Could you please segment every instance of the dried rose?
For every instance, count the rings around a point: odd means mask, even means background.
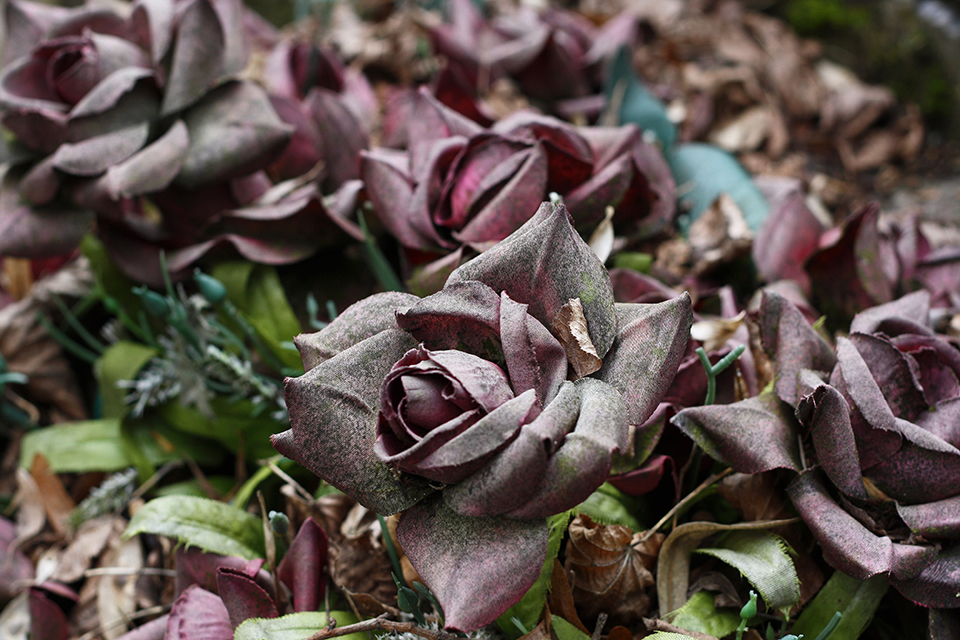
[[[396,293],[378,294],[353,305],[321,332],[296,339],[308,373],[287,382],[286,395],[293,429],[273,437],[275,447],[380,514],[403,512],[397,534],[407,556],[441,602],[449,628],[474,629],[487,624],[516,602],[535,581],[545,557],[548,517],[576,506],[609,476],[613,452],[628,452],[630,425],[641,424],[652,412],[670,383],[687,340],[692,313],[687,295],[657,305],[615,304],[607,272],[573,228],[565,208],[544,203],[536,215],[508,238],[453,272],[442,290],[425,298]],[[558,316],[571,313],[571,299],[579,299],[588,335],[565,343],[549,330]],[[570,358],[593,348],[600,366],[582,377],[575,375]]]
[[[644,142],[637,127],[575,127],[557,119],[524,112],[505,118],[487,130],[446,107],[422,90],[410,112],[414,114],[409,125],[409,154],[380,148],[362,154],[362,173],[370,199],[382,221],[399,242],[408,248],[451,251],[465,244],[482,251],[507,236],[526,222],[538,204],[554,191],[562,196],[578,227],[601,221],[607,206],[617,207],[613,225],[627,233],[660,229],[671,222],[675,207],[673,178],[658,149]]]
[[[858,313],[850,327],[849,337],[838,339],[835,354],[809,325],[797,308],[778,295],[765,294],[757,321],[764,347],[778,364],[775,391],[730,405],[685,409],[673,421],[715,458],[726,460],[740,472],[756,473],[775,468],[790,468],[800,473],[787,489],[792,501],[822,547],[827,562],[859,580],[885,573],[902,593],[922,606],[955,609],[960,584],[960,350],[929,329],[930,295],[925,291]],[[807,461],[815,466],[804,467],[797,440],[802,437]]]
[[[0,75],[0,119],[15,137],[0,190],[0,253],[33,257],[62,253],[76,246],[95,214],[98,232],[117,263],[136,279],[159,280],[157,256],[162,248],[169,252],[171,268],[180,268],[216,246],[228,247],[249,259],[274,264],[299,259],[316,249],[317,238],[332,224],[317,193],[287,189],[278,192],[262,170],[284,151],[292,131],[277,115],[264,89],[237,76],[246,64],[242,4],[236,0],[137,1],[123,15],[87,6],[68,10],[15,0],[5,5],[9,37],[3,54],[9,62]]]

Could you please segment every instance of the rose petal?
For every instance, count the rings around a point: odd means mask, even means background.
[[[914,602],[924,607],[939,608],[949,608],[955,611],[960,604],[960,559],[960,546],[955,546],[941,552],[916,578],[904,580],[893,577],[890,582],[905,596]]]
[[[313,520],[308,518],[301,526],[295,538],[277,568],[277,577],[291,589],[294,611],[317,611],[322,605],[326,586],[328,550],[328,538],[324,530]]]
[[[305,105],[310,111],[317,126],[322,142],[330,190],[335,190],[345,182],[360,177],[360,160],[359,153],[368,146],[368,135],[356,116],[337,93],[326,89],[314,88],[305,101]]]
[[[190,3],[179,16],[171,66],[165,90],[161,115],[167,116],[194,103],[207,93],[224,73],[226,61],[225,51],[227,35],[211,0],[198,0]]]
[[[813,393],[801,399],[796,416],[809,428],[814,448],[817,453],[817,459],[832,482],[846,495],[865,501],[868,497],[861,475],[857,451],[849,414],[849,407],[840,393],[826,384],[817,387]]]
[[[928,409],[922,388],[907,359],[896,346],[882,336],[868,335],[856,333],[850,335],[850,340],[863,359],[872,377],[883,392],[884,397],[893,415],[908,420],[913,420]]]
[[[218,593],[227,610],[231,626],[234,630],[245,620],[251,618],[275,618],[279,616],[276,605],[270,595],[251,577],[241,571],[224,567],[218,570]]]
[[[953,539],[960,538],[960,494],[941,500],[913,505],[905,505],[897,504],[897,510],[901,517],[913,533],[928,539]]]
[[[616,342],[604,358],[604,365],[595,375],[621,392],[628,409],[629,424],[638,425],[646,421],[669,389],[686,349],[693,317],[689,294],[683,293],[675,299],[656,304],[616,304],[619,331]]]
[[[796,422],[787,407],[773,393],[765,393],[758,396],[728,405],[714,405],[688,408],[684,409],[671,419],[672,423],[694,440],[707,454],[716,459],[724,461],[742,473],[758,473],[776,468],[785,468],[800,471],[802,467],[798,446]]]
[[[775,384],[777,395],[788,404],[795,405],[798,401],[798,374],[804,369],[827,371],[833,369],[836,359],[833,349],[826,342],[810,325],[797,307],[784,296],[769,290],[764,290],[758,318],[761,342],[766,353],[777,363],[778,375]]]
[[[446,488],[443,493],[444,503],[462,515],[469,516],[498,515],[525,505],[538,490],[546,472],[549,457],[558,449],[566,435],[573,430],[580,415],[581,398],[579,388],[566,381],[557,395],[533,421],[523,426],[518,436],[501,452],[476,473],[457,484]]]
[[[408,308],[397,311],[396,321],[399,326],[431,350],[454,349],[468,352],[494,362],[501,363],[504,358],[500,344],[500,297],[489,287],[481,282],[467,281],[450,284],[450,280],[442,290],[419,301]]]
[[[501,405],[464,430],[448,440],[437,444],[432,437],[438,430],[431,432],[428,437],[407,451],[413,454],[414,449],[424,447],[427,453],[411,465],[411,472],[435,481],[453,485],[482,469],[488,459],[513,439],[529,416],[536,399],[532,391],[527,391]],[[406,466],[397,461],[398,469]]]
[[[91,212],[60,206],[30,207],[24,204],[20,195],[16,175],[8,169],[0,184],[0,254],[30,258],[52,257],[65,254],[74,249],[88,230],[94,218]]]
[[[390,514],[405,509],[430,493],[431,489],[419,483],[399,480],[390,468],[374,454],[381,384],[395,362],[417,344],[406,333],[387,329],[322,362],[300,377],[286,380],[285,393],[292,429],[270,438],[278,451],[298,462],[377,513]]]
[[[759,176],[755,182],[770,204],[771,212],[761,226],[752,247],[752,254],[760,276],[766,282],[790,279],[800,282],[804,290],[809,292],[810,279],[803,267],[805,260],[815,252],[821,233],[825,230],[823,225],[806,204],[801,182],[791,178]]]
[[[421,301],[414,295],[397,292],[383,292],[367,297],[352,305],[339,314],[334,320],[320,331],[296,336],[294,340],[307,371],[317,365],[367,338],[387,329],[398,329],[395,312]]]
[[[167,187],[177,175],[185,159],[189,143],[188,131],[182,120],[177,120],[162,136],[122,162],[109,166],[103,179],[102,187],[115,199],[159,191]]]
[[[189,588],[175,601],[167,622],[166,640],[232,640],[233,630],[227,610],[220,597],[195,585]]]
[[[523,505],[506,514],[513,518],[532,518],[549,516],[572,508],[581,503],[606,480],[610,473],[613,453],[627,453],[629,430],[626,418],[626,407],[616,389],[593,378],[582,378],[574,383],[580,395],[579,415],[573,431],[567,434],[558,448],[549,459],[548,467],[539,484],[539,490]]]
[[[168,50],[173,34],[173,25],[175,13],[173,5],[163,0],[139,0],[135,5],[130,21],[137,38],[144,48],[150,51],[152,61],[156,64],[160,62]]]
[[[544,203],[529,221],[503,241],[454,271],[448,280],[448,284],[469,280],[483,281],[496,292],[506,291],[512,299],[529,305],[530,313],[547,327],[568,299],[579,297],[582,302],[591,338],[601,359],[605,356],[616,338],[616,321],[612,289],[607,272],[589,247],[573,229],[569,215],[564,207]]]
[[[400,520],[397,532],[399,541],[411,563],[436,597],[444,611],[446,628],[451,630],[472,631],[490,623],[520,599],[537,579],[545,558],[548,539],[548,527],[545,519],[529,520],[465,517],[444,506],[443,501],[438,497],[420,503],[406,510]]]
[[[77,142],[62,144],[54,155],[55,166],[62,171],[79,176],[94,176],[102,173],[112,166],[130,158],[133,154],[140,150],[149,137],[149,122],[141,122],[132,126],[116,130]]]
[[[825,559],[832,566],[855,578],[863,580],[881,573],[889,573],[894,577],[903,579],[916,577],[936,556],[937,552],[934,547],[895,543],[888,537],[877,537],[836,503],[830,496],[816,472],[809,471],[801,474],[789,485],[787,491],[798,511],[823,549]]]
[[[547,405],[556,395],[561,385],[567,378],[568,360],[564,348],[543,325],[527,313],[528,305],[515,302],[504,291],[500,300],[500,341],[511,382],[515,392],[533,389],[541,407]]]
[[[208,93],[183,116],[189,130],[190,147],[177,181],[187,187],[195,187],[201,183],[243,175],[266,165],[282,152],[292,134],[292,128],[281,121],[274,111],[264,91],[251,82],[239,81],[225,84]],[[205,4],[203,0],[194,4]]]

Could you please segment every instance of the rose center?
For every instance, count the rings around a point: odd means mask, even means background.
[[[396,398],[398,408],[413,436],[424,437],[435,428],[455,418],[463,413],[475,407],[475,403],[471,401],[460,384],[438,374],[429,374],[411,375],[401,375],[399,382],[402,389],[402,397]]]

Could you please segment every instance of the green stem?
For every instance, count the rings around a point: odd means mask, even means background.
[[[400,562],[399,555],[393,543],[385,518],[379,514],[376,514],[378,520],[381,528],[381,534],[396,577],[403,587],[408,587],[403,576],[403,572]]]
[[[382,252],[369,230],[362,211],[357,211],[358,222],[364,236],[364,247],[368,262],[380,285],[387,291],[405,291],[405,288]]]
[[[38,312],[37,317],[38,321],[64,349],[92,365],[100,355],[81,345],[69,337],[62,331],[51,323],[42,313]]]

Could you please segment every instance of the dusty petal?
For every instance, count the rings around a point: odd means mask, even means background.
[[[396,317],[397,324],[429,349],[455,349],[465,351],[495,362],[503,362],[503,355],[500,345],[500,296],[483,282],[467,281],[450,284],[448,279],[448,284],[440,291],[423,299],[406,309],[398,310]]]
[[[816,388],[813,393],[801,399],[796,415],[809,429],[818,461],[832,482],[846,495],[866,501],[868,497],[862,479],[853,431],[850,422],[849,407],[840,393],[826,384]]]
[[[581,396],[578,388],[567,381],[556,396],[533,421],[523,426],[518,435],[507,447],[474,474],[455,485],[446,488],[443,493],[445,504],[461,514],[467,516],[479,516],[498,515],[525,505],[539,489],[545,475],[550,456],[559,448],[567,434],[574,429],[580,414]]]
[[[197,0],[190,3],[179,17],[177,28],[177,37],[174,45],[172,65],[166,86],[161,115],[166,116],[193,104],[212,88],[225,70],[225,50],[227,35],[211,0]]]
[[[960,546],[954,546],[942,552],[916,578],[904,580],[892,578],[891,583],[905,596],[914,602],[925,607],[949,609],[956,611],[960,603],[960,555]]]
[[[604,358],[604,365],[595,375],[621,392],[628,409],[629,424],[639,425],[646,421],[669,389],[686,349],[693,317],[689,295],[685,293],[672,300],[656,304],[616,304],[619,331],[616,342]]]
[[[272,437],[273,444],[282,454],[295,460],[372,510],[382,514],[391,514],[408,507],[432,491],[426,486],[397,478],[391,469],[374,454],[381,383],[392,367],[416,342],[403,332],[387,329],[319,364],[302,376],[287,380],[285,391],[292,429]]]
[[[175,13],[173,5],[163,0],[139,0],[135,4],[131,19],[131,24],[138,39],[145,48],[150,51],[151,57],[154,63],[159,63],[166,53],[172,40],[173,31],[172,27]]]
[[[942,500],[913,505],[897,505],[897,510],[901,517],[914,533],[929,539],[955,539],[960,538],[960,494]]]
[[[924,390],[911,367],[911,363],[896,346],[882,336],[853,333],[849,339],[862,357],[872,377],[883,392],[884,397],[890,409],[895,416],[908,420],[913,420],[927,410],[927,402],[924,396]]]
[[[544,561],[548,542],[548,527],[545,519],[523,520],[465,517],[446,507],[440,497],[424,501],[406,510],[400,519],[397,534],[404,551],[417,571],[437,598],[445,613],[446,627],[451,630],[472,631],[490,623],[520,599],[537,579]]]
[[[220,597],[194,584],[183,592],[174,604],[167,622],[166,640],[232,640],[233,630],[227,609]]]
[[[611,386],[591,378],[582,378],[575,383],[581,396],[578,420],[572,432],[566,435],[559,448],[549,459],[549,463],[538,490],[525,504],[507,514],[511,518],[532,518],[549,516],[572,508],[584,501],[610,474],[613,453],[626,453],[629,429],[626,417],[626,408],[618,392]]]
[[[960,396],[931,405],[928,411],[918,417],[916,424],[940,439],[960,449]]]
[[[93,213],[61,206],[28,207],[21,201],[16,176],[8,170],[0,185],[0,254],[32,258],[51,257],[64,254],[74,249],[88,230],[93,220]]]
[[[235,629],[245,620],[251,618],[273,618],[278,617],[279,613],[274,602],[269,593],[250,576],[243,572],[235,569],[221,568],[218,571],[218,593],[228,612],[231,627]]]
[[[327,89],[315,88],[310,94],[305,102],[318,128],[322,141],[328,177],[332,189],[336,189],[346,181],[360,177],[360,164],[359,153],[368,146],[368,135],[356,116],[349,108],[338,94]]]
[[[149,122],[142,122],[135,125],[86,139],[80,142],[62,144],[54,155],[54,161],[57,168],[67,173],[82,176],[94,176],[102,173],[112,166],[129,158],[143,147],[149,136]]]
[[[483,468],[485,463],[515,437],[524,422],[528,420],[535,401],[533,391],[528,391],[504,403],[460,433],[455,433],[453,437],[438,443],[435,438],[426,438],[412,450],[423,446],[426,455],[419,455],[413,464],[406,465],[397,460],[397,467],[438,482],[449,484],[458,483]]]
[[[124,161],[108,168],[103,180],[103,186],[113,198],[127,197],[161,190],[171,183],[179,171],[186,156],[189,143],[187,128],[181,120],[177,120],[162,136]]]
[[[504,292],[500,300],[500,341],[511,382],[516,392],[534,388],[539,404],[544,406],[552,400],[567,376],[568,360],[564,348],[542,324],[527,313],[528,305],[515,302]]]
[[[808,471],[797,477],[789,486],[787,490],[798,512],[822,547],[826,561],[850,576],[863,580],[881,573],[888,573],[897,578],[903,579],[914,578],[936,557],[937,552],[934,547],[894,543],[889,537],[878,537],[861,524],[834,501],[815,472]]]
[[[540,148],[535,146],[528,150],[518,153],[514,159],[522,162],[518,168],[505,176],[494,172],[482,177],[475,196],[481,201],[486,200],[482,208],[465,214],[470,217],[452,236],[459,241],[483,249],[489,243],[501,240],[520,227],[529,219],[546,194],[547,169]],[[457,186],[472,178],[465,171],[454,176],[450,184]],[[507,177],[505,182],[490,184],[494,179]]]
[[[183,116],[188,128],[190,143],[188,154],[177,180],[187,187],[193,187],[205,182],[242,175],[263,167],[282,152],[293,130],[281,121],[274,111],[264,91],[249,81],[227,83],[206,94],[203,99]],[[195,5],[205,4],[202,0]]]
[[[784,296],[769,290],[764,290],[758,318],[761,341],[766,352],[777,364],[778,376],[774,386],[779,397],[791,405],[796,405],[798,398],[798,376],[801,370],[808,369],[826,371],[832,370],[836,360],[833,349],[812,328],[798,308]]]
[[[328,549],[328,538],[323,529],[313,519],[306,519],[277,568],[277,577],[291,589],[293,601],[294,611],[316,611],[322,606],[326,586]]]
[[[270,574],[262,568],[265,560],[259,559],[248,561],[235,556],[225,556],[204,552],[195,547],[188,550],[178,547],[175,553],[175,563],[176,571],[174,593],[177,597],[192,585],[196,584],[209,591],[216,591],[220,568],[228,568],[245,574],[254,578],[260,586],[270,593],[275,589]]]
[[[569,215],[564,207],[544,203],[530,220],[506,239],[453,272],[448,280],[448,284],[469,280],[479,280],[498,292],[505,290],[512,299],[529,305],[531,314],[547,327],[568,299],[579,297],[582,301],[591,337],[600,357],[604,357],[616,338],[616,320],[612,290],[607,272],[588,246],[572,227]]]
[[[399,329],[395,318],[397,310],[406,308],[420,301],[418,297],[409,294],[397,292],[383,292],[365,298],[345,309],[328,325],[318,332],[298,335],[294,340],[303,361],[305,369],[308,370],[352,346],[386,329]]]
[[[879,463],[864,470],[864,474],[872,480],[891,498],[909,504],[913,504],[936,501],[956,495],[960,489],[960,450],[934,436],[916,425],[897,419],[897,429],[904,437],[903,446],[893,455]]]
[[[761,226],[752,246],[752,254],[760,276],[767,282],[790,279],[800,282],[805,290],[809,292],[809,277],[803,268],[803,263],[816,250],[819,238],[824,229],[823,225],[807,206],[800,181],[788,178],[762,176],[755,182],[770,203],[771,212]]]
[[[742,473],[758,473],[776,468],[785,468],[800,471],[802,467],[798,447],[796,422],[789,410],[774,394],[768,393],[728,405],[715,405],[685,408],[672,418],[671,422],[689,436],[711,457],[724,461]]]

